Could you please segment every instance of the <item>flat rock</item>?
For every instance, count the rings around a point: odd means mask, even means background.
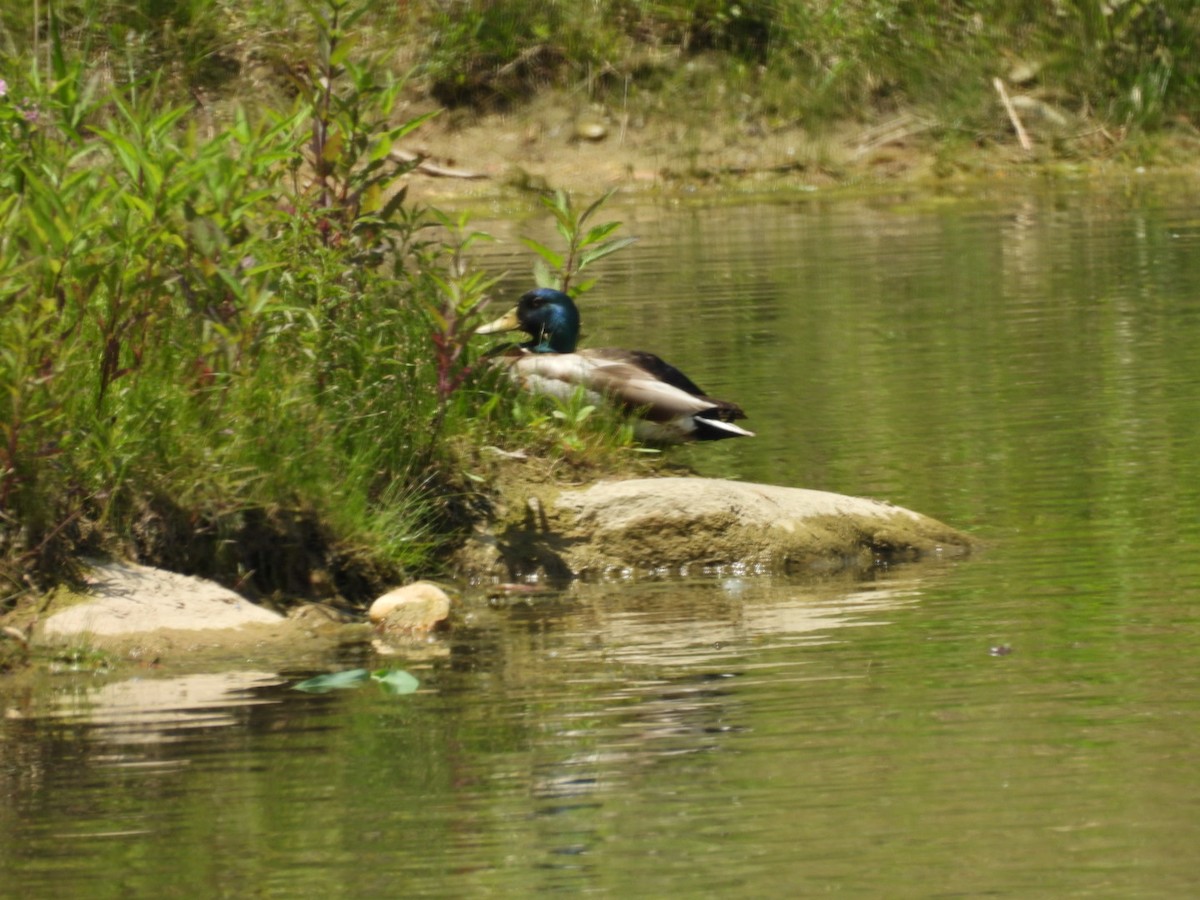
[[[510,508],[489,534],[481,534],[465,568],[474,576],[565,578],[615,572],[675,572],[739,570],[765,572],[819,572],[878,563],[965,555],[973,543],[968,536],[936,520],[886,502],[819,491],[709,478],[687,477],[603,481],[582,489],[525,497],[524,509]]]
[[[93,565],[87,577],[88,585],[85,594],[72,596],[70,605],[60,608],[57,600],[52,606],[53,611],[40,625],[42,638],[53,640],[81,636],[116,636],[165,630],[180,631],[198,631],[238,628],[245,625],[281,623],[284,617],[250,602],[235,592],[207,580],[126,562],[107,562]]]

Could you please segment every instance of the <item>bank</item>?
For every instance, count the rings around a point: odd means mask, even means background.
[[[392,609],[411,600],[401,596],[377,616],[372,605],[373,629],[365,625],[365,611],[337,603],[296,603],[293,598],[278,598],[272,610],[213,582],[119,560],[81,560],[82,579],[73,587],[62,586],[5,616],[2,660],[7,668],[34,660],[70,660],[75,665],[147,665],[177,669],[250,657],[257,662],[312,659],[346,645],[374,646],[374,652],[414,654],[434,629],[453,628],[470,618],[472,608],[492,597],[566,588],[576,577],[596,580],[780,574],[803,580],[847,574],[862,577],[879,566],[962,559],[976,544],[967,534],[913,511],[872,500],[810,490],[713,479],[678,476],[603,480],[582,488],[507,479],[490,515],[479,520],[455,553],[449,572],[454,603],[442,590],[437,613],[426,613],[427,598],[418,595],[399,617]]]

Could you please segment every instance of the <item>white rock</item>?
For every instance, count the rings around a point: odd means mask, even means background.
[[[190,631],[237,628],[247,624],[271,624],[283,621],[283,616],[252,603],[233,591],[207,580],[131,563],[111,562],[93,565],[88,574],[86,600],[51,614],[40,626],[43,637],[54,639],[79,635],[107,636],[133,634],[168,629]]]

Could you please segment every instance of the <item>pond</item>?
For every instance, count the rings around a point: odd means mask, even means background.
[[[252,660],[232,672],[151,671],[136,679],[61,675],[2,701],[10,716],[0,723],[0,896],[518,896],[569,891],[609,896],[1183,897],[1200,885],[1200,671],[1194,646],[1200,631],[1200,185],[1131,180],[1101,187],[1017,187],[971,198],[917,194],[831,201],[812,194],[718,205],[667,203],[613,210],[640,243],[600,265],[601,284],[582,301],[586,343],[655,350],[716,396],[741,402],[758,437],[674,451],[702,473],[889,499],[973,533],[984,545],[972,558],[805,581],[725,573],[708,578],[577,585],[558,593],[474,609],[461,629],[418,653],[384,662],[349,649],[325,668],[401,666],[421,680],[419,691],[395,696],[377,684],[317,695],[291,689],[308,674]],[[503,287],[515,297],[527,285],[528,257],[510,237],[544,227],[534,219],[513,227],[487,264],[512,270]]]

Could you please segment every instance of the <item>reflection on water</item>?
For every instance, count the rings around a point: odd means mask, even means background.
[[[246,671],[189,679],[167,670],[131,682],[68,676],[2,699],[10,714],[0,729],[0,895],[40,895],[516,896],[565,891],[621,896],[1191,896],[1200,877],[1200,780],[1192,757],[1200,722],[1200,669],[1191,663],[1200,621],[1200,382],[1194,360],[1200,261],[1193,188],[1136,186],[1110,192],[1029,194],[979,202],[889,201],[623,209],[637,247],[606,260],[601,287],[583,302],[588,343],[650,348],[748,409],[759,438],[680,451],[700,471],[888,499],[976,532],[987,548],[974,559],[809,582],[757,576],[589,585],[492,609],[480,599],[437,655],[382,660],[348,649],[327,668],[404,666],[422,681],[418,693],[399,697],[369,689],[308,696],[290,687],[313,672]],[[521,270],[527,262],[497,257],[495,267]]]
[[[746,648],[768,640],[775,645],[813,645],[832,640],[839,628],[883,622],[882,613],[917,601],[916,583],[861,586],[850,582],[818,586],[782,583],[775,579],[747,577],[722,580],[713,584],[670,581],[633,590],[626,585],[617,587],[581,586],[578,591],[587,598],[588,614],[583,617],[586,630],[573,636],[581,643],[568,652],[572,655],[590,656],[600,652],[607,661],[657,666],[710,664],[744,655]],[[673,599],[682,592],[692,593],[687,604]]]
[[[136,678],[105,683],[89,690],[55,696],[55,717],[63,721],[88,723],[88,737],[118,744],[157,743],[183,740],[187,733],[200,728],[220,728],[237,724],[235,709],[259,702],[251,693],[254,689],[280,684],[283,679],[272,673],[249,671],[233,671],[217,673],[200,673],[178,677]]]

